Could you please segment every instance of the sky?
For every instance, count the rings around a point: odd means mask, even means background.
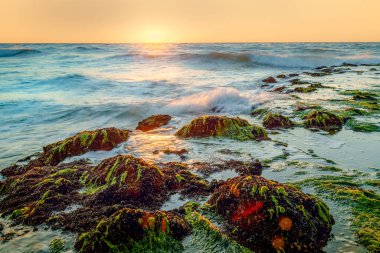
[[[380,42],[380,0],[0,0],[0,42],[6,43],[37,42],[50,43],[132,43],[221,42],[349,42],[357,41]]]

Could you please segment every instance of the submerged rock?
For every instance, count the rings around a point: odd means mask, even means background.
[[[202,116],[204,117],[199,117],[193,120],[187,125],[178,130],[175,135],[184,138],[193,138],[216,137],[225,137],[233,139],[242,140],[263,140],[268,139],[266,131],[261,127],[254,125],[252,125],[245,120],[238,117],[236,118],[231,118],[224,116]]]
[[[304,121],[303,123],[305,127],[310,128],[318,128],[324,130],[337,130],[341,129],[344,123],[344,120],[339,116],[327,111],[321,111],[316,110],[312,111],[304,117]]]
[[[169,115],[165,115],[159,114],[157,115],[153,115],[139,122],[137,128],[136,126],[136,130],[140,130],[145,132],[148,131],[155,129],[168,124],[168,122],[173,118]]]
[[[261,175],[263,167],[261,162],[258,160],[244,161],[232,160],[228,160],[221,163],[217,163],[197,162],[192,164],[192,169],[193,169],[205,176],[208,176],[212,174],[212,173],[219,172],[227,170],[233,170],[240,175],[244,176],[253,175]]]
[[[262,118],[269,110],[269,108],[268,108],[264,107],[266,108],[261,108],[253,109],[250,113],[251,116],[256,117]]]
[[[293,90],[296,92],[303,93],[310,93],[317,90],[317,88],[312,86],[307,86],[309,87],[297,87]]]
[[[294,125],[294,123],[287,117],[277,113],[276,114],[272,113],[268,113],[265,117],[263,121],[263,125],[264,127],[269,129],[286,128],[293,127]]]
[[[186,221],[182,218],[169,212],[157,211],[151,212],[139,209],[124,208],[115,213],[110,217],[99,222],[94,230],[81,234],[75,245],[78,252],[84,253],[99,252],[97,253],[119,252],[180,252],[184,249],[180,240],[191,231]]]
[[[262,80],[262,82],[267,83],[277,83],[276,79],[271,76],[267,78]]]
[[[230,179],[215,191],[208,202],[216,213],[222,216],[229,236],[249,248],[256,252],[322,252],[322,248],[327,244],[334,221],[326,204],[312,196],[303,193],[294,187],[285,185],[256,176],[249,176]]]
[[[282,79],[286,78],[286,75],[284,74],[280,74],[275,77]]]

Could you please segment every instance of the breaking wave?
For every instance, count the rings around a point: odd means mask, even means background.
[[[234,88],[229,88],[221,87],[187,96],[170,103],[163,109],[166,111],[173,114],[192,113],[196,114],[201,113],[232,113],[230,114],[239,113],[248,113],[253,104],[260,103],[268,99],[270,95],[260,91],[246,92],[242,92]]]

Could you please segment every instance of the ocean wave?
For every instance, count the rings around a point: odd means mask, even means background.
[[[113,59],[118,58],[132,58],[136,57],[154,60],[167,60],[194,61],[206,64],[213,64],[217,62],[225,63],[240,64],[251,67],[266,67],[289,68],[313,68],[321,66],[325,66],[340,65],[344,63],[361,64],[376,64],[380,63],[380,57],[366,54],[347,56],[339,56],[337,52],[333,53],[335,50],[319,48],[314,48],[307,51],[309,53],[301,54],[294,54],[290,55],[280,54],[253,53],[245,52],[223,52],[195,53],[162,54],[156,54],[132,53],[118,54],[108,57]]]
[[[77,46],[75,49],[79,51],[86,51],[84,52],[90,51],[94,51],[92,50],[96,51],[103,50],[103,48],[92,45],[88,45],[86,46]]]
[[[261,91],[246,92],[242,92],[234,88],[219,87],[211,90],[202,92],[181,98],[172,102],[162,109],[168,113],[177,114],[188,113],[192,113],[196,114],[201,113],[229,113],[233,114],[246,113],[251,109],[252,105],[257,104],[269,99],[270,95]]]
[[[113,86],[113,82],[110,80],[79,74],[76,73],[72,74],[68,74],[61,76],[54,77],[42,80],[38,82],[36,88],[47,88],[71,91],[76,91],[80,93],[91,91],[95,91],[107,88]]]
[[[10,57],[23,55],[27,55],[31,54],[40,53],[40,51],[39,50],[29,49],[0,49],[0,57]]]

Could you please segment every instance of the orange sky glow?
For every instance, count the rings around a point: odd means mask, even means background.
[[[336,42],[367,41],[371,42],[380,41],[380,0],[257,0],[97,0],[0,0],[0,42],[89,43],[118,43],[213,42],[316,42],[329,41]]]

